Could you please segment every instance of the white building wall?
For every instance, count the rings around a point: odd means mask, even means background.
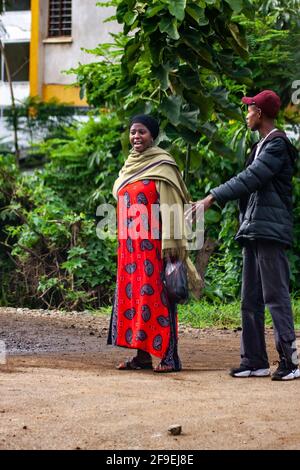
[[[82,64],[91,62],[95,60],[94,56],[82,51],[81,48],[94,49],[99,43],[109,42],[111,38],[109,32],[117,32],[121,30],[121,26],[116,22],[102,23],[105,19],[113,15],[114,11],[112,8],[100,7],[96,7],[96,0],[72,0],[72,43],[52,43],[44,41],[43,45],[44,49],[43,54],[44,69],[43,80],[44,84],[69,84],[74,82],[74,76],[62,74],[62,71],[78,66],[79,61]],[[47,38],[47,29],[44,33],[44,38]],[[45,22],[43,27],[47,28]]]
[[[14,97],[16,104],[21,101],[25,100],[29,95],[29,82],[13,82],[13,87]],[[0,81],[0,106],[10,106],[11,104],[11,96],[9,86],[10,85],[6,82]]]
[[[1,20],[9,36],[4,39],[4,42],[16,42],[20,41],[25,42],[25,41],[30,42],[31,18],[31,11],[11,11],[5,13],[1,16]]]
[[[1,20],[7,33],[7,35],[1,39],[4,44],[22,42],[30,42],[31,18],[31,11],[10,11],[12,12],[7,12],[1,15]],[[11,106],[11,97],[8,83],[1,80],[4,65],[2,65],[2,74],[0,70],[0,107],[5,106]],[[13,82],[13,89],[16,101],[22,100],[29,96],[29,82]]]

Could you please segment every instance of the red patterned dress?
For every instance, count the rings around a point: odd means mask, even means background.
[[[118,192],[118,259],[117,282],[108,343],[123,347],[143,350],[162,359],[163,363],[177,369],[181,367],[177,351],[177,321],[176,306],[169,302],[162,279],[163,267],[163,261],[161,257],[161,224],[159,214],[159,197],[154,180],[141,180],[126,185]]]

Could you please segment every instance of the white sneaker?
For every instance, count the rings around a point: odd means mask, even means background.
[[[272,380],[277,381],[285,380],[285,381],[289,380],[293,380],[299,378],[300,376],[300,371],[298,367],[294,369],[290,369],[284,368],[281,366],[279,366],[277,370],[272,374]]]
[[[248,367],[244,366],[240,366],[239,368],[235,368],[231,369],[230,374],[233,377],[241,377],[241,378],[254,376],[255,377],[266,377],[270,375],[270,369],[268,368],[260,368],[262,369]]]

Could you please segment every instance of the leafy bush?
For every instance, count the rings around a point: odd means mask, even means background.
[[[37,171],[33,176],[21,174],[9,168],[8,161],[1,160],[2,198],[0,212],[2,223],[2,236],[5,240],[6,253],[13,262],[16,269],[11,269],[5,275],[10,287],[9,299],[3,295],[3,301],[34,307],[40,306],[83,309],[87,306],[95,307],[109,302],[114,290],[116,258],[116,238],[101,240],[96,235],[96,208],[99,202],[111,200],[111,187],[120,166],[119,122],[114,115],[105,115],[95,120],[91,120],[75,129],[71,127],[67,132],[67,139],[55,139],[42,143],[41,148],[49,160],[43,171]]]
[[[39,145],[39,151],[44,154],[49,162],[46,166],[41,176],[46,186],[52,188],[54,192],[60,196],[69,207],[78,211],[82,210],[94,216],[96,211],[96,207],[99,203],[113,201],[111,192],[114,181],[122,164],[120,136],[123,129],[116,115],[112,113],[103,113],[90,118],[87,123],[67,130],[67,135],[65,139],[51,139]]]

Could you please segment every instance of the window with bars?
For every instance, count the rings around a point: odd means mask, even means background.
[[[30,10],[30,0],[2,0],[2,3],[5,11],[15,11]],[[0,4],[1,2],[1,0],[0,0]]]
[[[72,0],[49,0],[49,18],[48,37],[71,36],[72,28]]]

